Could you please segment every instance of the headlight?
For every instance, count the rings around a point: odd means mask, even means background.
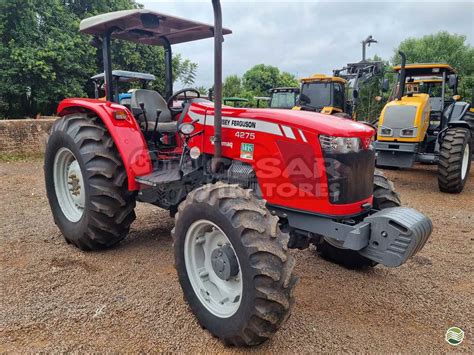
[[[323,150],[328,152],[335,153],[344,153],[357,152],[361,150],[361,142],[359,138],[355,137],[346,138],[344,137],[337,137],[322,135],[320,135],[319,138],[320,143]]]
[[[401,137],[415,137],[417,133],[417,128],[415,127],[411,127],[413,128],[407,128],[401,129],[400,134]]]
[[[189,123],[184,123],[180,125],[179,129],[181,133],[185,135],[189,135],[193,133],[195,129],[194,125]]]
[[[378,135],[383,136],[392,136],[393,134],[393,130],[391,128],[380,126],[379,129]]]

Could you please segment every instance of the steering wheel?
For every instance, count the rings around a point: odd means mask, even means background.
[[[184,102],[186,102],[190,99],[195,98],[200,98],[200,92],[197,90],[193,88],[185,88],[176,92],[168,99],[167,104],[168,109],[174,114],[179,114],[177,113],[183,112],[182,111],[184,107],[179,109],[173,108],[173,103],[180,95],[184,94]],[[186,93],[188,92],[192,92],[196,94],[196,96],[188,97]]]

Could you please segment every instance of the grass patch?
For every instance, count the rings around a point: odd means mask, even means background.
[[[33,161],[42,160],[45,154],[41,153],[36,153],[26,154],[22,153],[18,154],[10,154],[0,153],[0,162],[4,163],[7,162],[22,162]]]

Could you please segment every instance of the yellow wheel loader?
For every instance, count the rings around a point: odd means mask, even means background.
[[[327,76],[323,74],[316,74],[306,78],[301,79],[301,83],[300,94],[295,107],[292,109],[301,110],[309,110],[356,120],[356,112],[361,86],[368,82],[372,78],[377,75],[383,73],[383,63],[380,61],[371,61],[366,59],[366,46],[377,42],[372,36],[368,36],[362,43],[362,60],[356,63],[349,63],[344,67],[333,71],[333,76]]]
[[[457,91],[458,77],[455,69],[445,63],[411,64],[406,64],[406,55],[401,51],[402,64],[393,68],[398,74],[397,84],[394,90],[393,99],[386,104],[381,113],[378,123],[377,140],[375,144],[377,155],[376,164],[381,167],[411,168],[416,162],[438,165],[438,183],[441,192],[456,193],[462,192],[469,175],[474,139],[474,114],[469,103],[461,101]]]

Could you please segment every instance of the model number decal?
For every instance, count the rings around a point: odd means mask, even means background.
[[[255,133],[253,132],[249,132],[237,131],[235,134],[236,137],[238,138],[245,139],[249,139],[254,140],[255,138]]]

